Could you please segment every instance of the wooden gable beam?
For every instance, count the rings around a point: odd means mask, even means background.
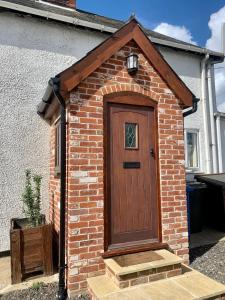
[[[179,77],[168,64],[160,53],[152,43],[141,28],[136,19],[133,19],[125,25],[105,41],[93,50],[82,59],[58,75],[61,83],[61,93],[65,96],[79,84],[83,80],[86,78],[125,45],[130,41],[134,40],[140,48],[148,60],[153,66],[162,78],[165,81],[176,96],[187,107],[192,105],[194,96],[192,93]]]
[[[61,82],[61,87],[63,92],[69,92],[77,86],[80,82],[86,78],[107,60],[117,52],[121,48],[129,42],[132,38],[133,34],[133,30],[137,25],[136,19],[131,21],[116,32],[109,38],[93,50],[82,59],[66,70],[59,74]]]
[[[193,100],[194,95],[170,66],[166,61],[158,50],[149,39],[140,27],[141,26],[136,26],[133,33],[133,38],[137,44],[143,52],[148,60],[153,66],[174,93],[178,99],[180,99],[184,104],[188,106],[192,106]]]

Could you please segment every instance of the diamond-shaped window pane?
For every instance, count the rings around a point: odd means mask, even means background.
[[[137,148],[137,124],[133,123],[125,123],[125,148]]]

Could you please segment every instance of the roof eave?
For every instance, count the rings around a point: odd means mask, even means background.
[[[47,121],[46,116],[46,115],[54,97],[53,88],[52,89],[51,79],[50,79],[47,86],[44,94],[41,101],[38,105],[37,108],[37,112],[41,117]]]
[[[175,43],[176,42],[167,41],[152,37],[149,37],[152,42],[160,46],[164,46],[168,47],[182,50],[202,55],[210,54],[209,55],[216,58],[214,59],[218,62],[223,62],[224,60],[225,55],[221,52],[219,52],[207,49],[208,48],[201,48],[194,45],[187,45]],[[216,59],[217,58],[219,59]]]
[[[79,61],[59,74],[57,75],[61,81],[61,92],[66,94],[76,87],[78,84],[88,76],[105,61],[109,58],[124,45],[131,40],[134,40],[143,52],[147,58],[153,65],[154,68],[158,71],[160,75],[168,84],[182,102],[188,106],[192,105],[193,94],[180,78],[169,65],[157,49],[149,39],[136,19],[133,19],[122,27],[114,34],[109,38],[100,44]]]

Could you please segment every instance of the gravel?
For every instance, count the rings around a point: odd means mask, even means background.
[[[0,299],[3,300],[20,300],[18,299],[25,300],[56,300],[56,297],[58,288],[57,284],[45,284],[39,283],[41,284],[32,287],[28,289],[14,291],[4,295],[0,295]],[[90,300],[89,296],[87,294],[83,294],[72,298],[71,300]]]
[[[211,245],[203,246],[196,248],[190,250],[190,262],[191,262],[190,266],[195,269],[215,280],[224,284],[225,284],[225,241],[224,241],[219,242],[219,243]]]
[[[213,279],[225,284],[225,240],[216,244],[198,247],[190,250],[190,266]],[[28,289],[20,290],[9,293],[5,295],[0,296],[0,300],[19,300],[17,299],[26,300],[56,300],[57,288],[58,290],[57,284],[44,284],[40,283],[35,285]],[[87,294],[83,294],[75,297],[71,300],[91,300]]]

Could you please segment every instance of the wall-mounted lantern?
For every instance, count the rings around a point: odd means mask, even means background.
[[[127,58],[127,67],[128,73],[133,74],[137,72],[138,70],[138,55],[137,55],[133,53],[131,53]]]

